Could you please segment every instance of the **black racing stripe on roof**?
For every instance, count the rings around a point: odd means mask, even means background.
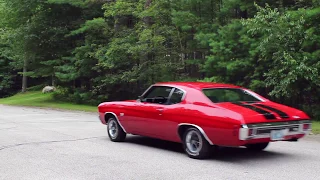
[[[272,111],[277,114],[282,118],[289,118],[289,115],[282,111],[273,107],[267,106],[268,105],[259,104],[255,104],[255,106],[258,106],[269,110]]]
[[[270,120],[271,119],[276,119],[276,117],[271,113],[267,111],[257,107],[247,104],[238,103],[234,102],[236,103],[231,103],[245,108],[247,108],[256,112],[263,115],[266,119]]]

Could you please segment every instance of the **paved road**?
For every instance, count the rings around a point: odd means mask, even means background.
[[[107,137],[106,127],[100,124],[96,114],[65,111],[61,111],[4,106],[0,105],[0,179],[64,179],[68,180],[77,179],[105,179],[109,180],[118,179],[154,180],[159,179],[171,180],[176,179],[190,180],[211,179],[226,179],[231,180],[248,179],[252,180],[257,179],[261,180],[270,179],[274,180],[279,179],[309,179],[320,179],[320,137],[308,137],[298,142],[279,142],[271,144],[263,153],[251,154],[243,148],[228,148],[220,150],[217,156],[207,160],[194,160],[187,157],[183,152],[179,144],[167,142],[136,136],[129,136],[126,143],[111,143]]]

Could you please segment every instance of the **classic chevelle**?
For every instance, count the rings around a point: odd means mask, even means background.
[[[273,102],[249,90],[242,87],[226,84],[195,82],[170,82],[154,84],[141,95],[138,100],[133,100],[114,102],[108,102],[102,103],[98,106],[99,116],[102,123],[107,125],[108,133],[110,139],[115,142],[124,141],[127,134],[131,134],[145,136],[170,141],[182,143],[185,151],[189,157],[198,159],[207,158],[211,153],[212,147],[223,146],[244,146],[251,150],[260,151],[266,148],[270,142],[279,141],[296,141],[300,138],[304,137],[311,129],[311,122],[309,117],[302,111],[283,105]]]

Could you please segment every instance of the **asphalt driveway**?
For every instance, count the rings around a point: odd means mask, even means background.
[[[183,152],[180,144],[173,143],[136,136],[128,136],[127,141],[123,143],[112,143],[107,136],[106,127],[99,122],[97,114],[69,111],[64,111],[19,107],[0,106],[0,179],[64,179],[68,180],[77,179],[123,179],[127,180],[132,179],[140,180],[145,179],[151,180],[162,179],[168,180],[179,179],[187,180],[216,179],[226,179],[231,180],[248,179],[252,180],[257,179],[261,180],[270,179],[274,180],[279,179],[297,179],[320,180],[320,136],[310,136],[298,142],[282,142],[272,143],[263,153],[251,153],[242,148],[222,148],[214,158],[207,160],[196,160],[188,158]]]

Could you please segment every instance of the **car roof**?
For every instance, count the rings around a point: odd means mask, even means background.
[[[161,85],[178,86],[187,87],[197,89],[214,88],[242,88],[242,87],[234,85],[228,84],[219,83],[209,82],[160,82],[155,84],[156,85]]]

